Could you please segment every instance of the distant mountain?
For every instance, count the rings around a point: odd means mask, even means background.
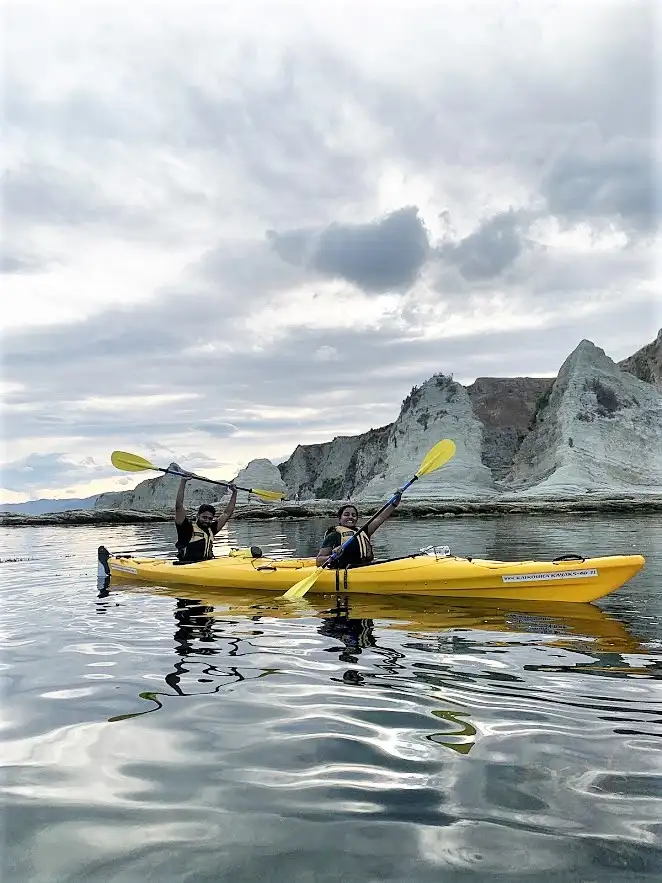
[[[93,508],[98,495],[84,498],[50,499],[41,499],[13,504],[0,504],[0,512],[6,512],[20,514],[36,515],[50,513],[55,513],[72,510],[85,509],[89,509]]]

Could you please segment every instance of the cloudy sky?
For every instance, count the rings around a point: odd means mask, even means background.
[[[229,478],[252,457],[285,458],[297,445],[368,430],[393,420],[411,386],[442,370],[467,383],[479,376],[551,375],[584,336],[618,360],[653,339],[661,321],[654,255],[660,244],[656,199],[656,93],[654,0],[388,0],[270,0],[86,2],[5,2],[5,156],[1,261],[3,297],[2,503],[44,496],[81,496],[137,483],[108,464],[112,449],[135,451],[165,466],[171,459],[219,478]]]

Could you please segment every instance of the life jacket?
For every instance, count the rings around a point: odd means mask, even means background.
[[[192,536],[188,543],[184,545],[178,545],[178,556],[180,561],[194,562],[212,559],[214,557],[213,550],[214,536],[211,529],[203,529],[196,522],[192,522]]]
[[[374,555],[372,547],[369,539],[365,532],[359,532],[355,529],[339,525],[335,525],[334,529],[340,536],[342,546],[350,537],[355,536],[355,541],[346,548],[341,555],[339,562],[341,566],[348,563],[361,565],[370,563],[373,559]]]

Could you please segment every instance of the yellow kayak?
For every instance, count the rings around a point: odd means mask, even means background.
[[[646,561],[641,555],[611,556],[584,559],[579,556],[562,556],[551,561],[532,561],[512,562],[454,557],[434,550],[415,553],[410,556],[345,570],[324,570],[309,591],[326,594],[336,592],[353,594],[412,595],[452,598],[467,598],[586,603],[600,598],[619,588],[642,569]],[[170,560],[135,557],[108,557],[105,567],[112,577],[161,584],[186,585],[217,589],[249,590],[282,593],[315,570],[315,560],[311,558],[291,559],[256,557],[243,550],[238,553],[190,564],[183,564]]]

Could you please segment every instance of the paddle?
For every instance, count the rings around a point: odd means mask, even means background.
[[[120,451],[114,451],[111,456],[111,462],[118,470],[133,472],[153,470],[176,476],[189,478],[225,487],[230,487],[230,483],[211,479],[192,473],[184,473],[156,466],[147,460],[137,455]],[[266,500],[275,501],[281,501],[285,495],[281,492],[241,487],[235,485],[236,489],[251,493]]]
[[[395,494],[351,537],[341,546],[337,554],[333,553],[326,561],[311,574],[293,586],[284,593],[283,597],[288,600],[302,598],[315,583],[322,571],[341,555],[343,551],[354,539],[360,533],[365,532],[368,526],[396,500],[397,494],[401,494],[412,484],[421,477],[434,471],[446,463],[454,456],[456,449],[455,443],[451,440],[445,439],[437,443],[428,453],[423,460],[416,474]]]

